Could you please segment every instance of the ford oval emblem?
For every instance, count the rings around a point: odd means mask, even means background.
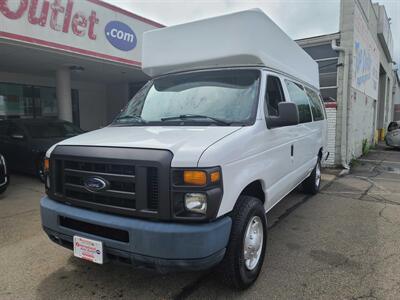
[[[137,38],[133,30],[126,24],[119,21],[111,21],[106,25],[105,30],[106,37],[109,42],[116,48],[123,51],[129,51],[135,48],[137,44]]]
[[[102,190],[108,186],[107,182],[103,179],[99,177],[88,177],[84,182],[84,187],[90,191],[95,192]]]

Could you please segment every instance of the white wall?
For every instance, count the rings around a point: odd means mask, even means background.
[[[107,101],[106,88],[104,84],[84,82],[72,82],[72,89],[79,89],[79,100],[80,122],[80,127],[85,130],[93,130],[108,125],[106,114],[106,105]]]
[[[324,166],[334,166],[335,164],[336,140],[336,120],[337,108],[335,107],[327,107],[326,110],[327,117],[328,131],[328,136],[327,151],[329,152],[329,156],[327,160],[324,162]]]
[[[377,101],[374,99],[357,90],[352,88],[349,100],[349,119],[348,130],[350,134],[348,142],[349,154],[351,158],[356,158],[362,155],[364,140],[369,145],[374,143],[374,139],[376,127],[376,107]]]

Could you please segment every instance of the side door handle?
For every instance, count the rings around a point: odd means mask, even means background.
[[[291,148],[291,157],[295,156],[294,155],[294,146],[292,143]]]

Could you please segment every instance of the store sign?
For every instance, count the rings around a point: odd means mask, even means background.
[[[135,65],[140,65],[141,55],[140,51],[141,45],[141,37],[144,31],[160,27],[161,25],[128,12],[98,0],[0,0],[0,37],[63,50]]]
[[[117,21],[111,21],[106,25],[105,29],[105,33],[109,42],[116,48],[125,51],[129,51],[135,48],[137,43],[137,39],[135,34],[133,30],[127,25],[121,22]]]
[[[354,15],[354,32],[353,55],[353,67],[352,86],[358,90],[374,99],[378,99],[379,68],[379,54],[377,46],[368,28],[368,26],[364,20],[361,12],[356,5]]]

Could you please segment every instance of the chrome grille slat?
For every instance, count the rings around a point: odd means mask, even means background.
[[[103,196],[108,196],[121,198],[126,199],[135,199],[135,193],[126,192],[122,191],[109,190],[105,190],[94,194],[100,194]],[[65,188],[70,189],[72,189],[81,192],[93,193],[85,188],[84,186],[74,184],[66,183],[65,184]]]
[[[86,176],[86,177],[93,176],[97,176],[106,177],[111,180],[115,180],[129,182],[135,182],[136,180],[136,176],[134,175],[124,175],[111,173],[107,173],[88,171],[78,170],[74,169],[66,168],[64,170],[65,174],[69,175]]]

